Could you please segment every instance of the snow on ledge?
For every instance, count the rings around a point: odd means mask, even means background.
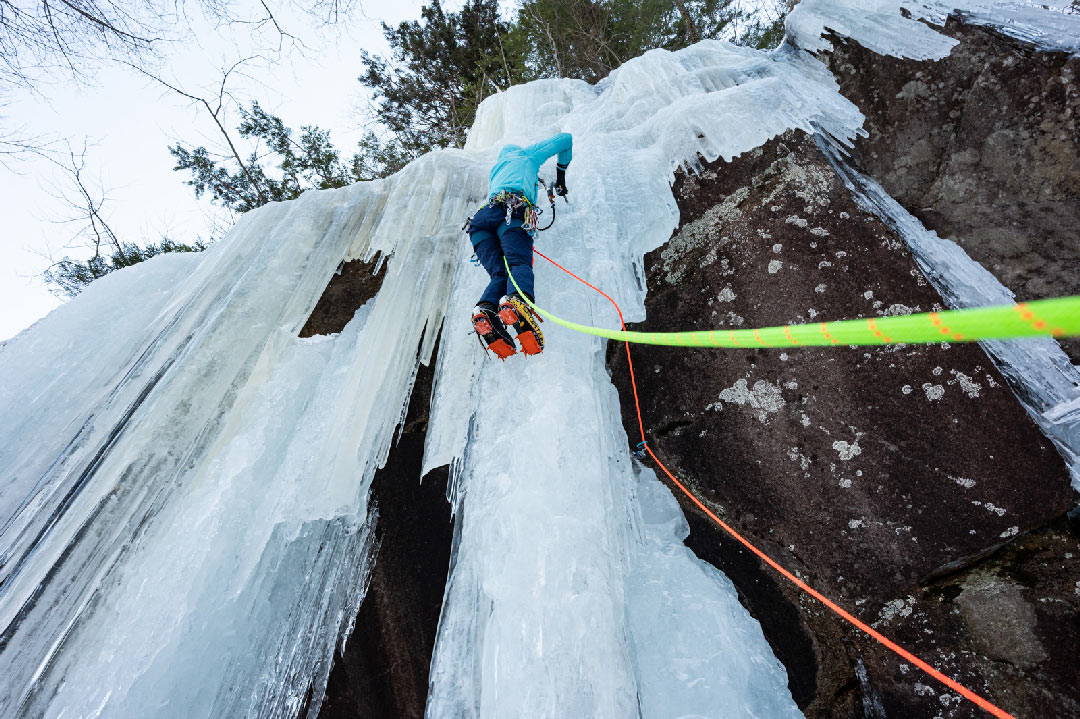
[[[962,12],[970,23],[995,27],[1007,35],[1047,50],[1080,51],[1080,15],[1073,10],[1068,0],[1044,0],[1037,4],[1028,0],[925,0],[919,3],[908,0],[802,0],[786,20],[787,40],[801,49],[816,53],[830,49],[832,44],[822,35],[829,31],[856,41],[876,53],[920,60],[937,60],[948,55],[957,41],[936,31],[926,23],[941,26],[952,12]]]

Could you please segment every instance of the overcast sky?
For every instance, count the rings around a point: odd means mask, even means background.
[[[79,147],[88,139],[87,174],[91,183],[108,190],[107,217],[122,240],[144,242],[166,234],[180,242],[208,232],[210,204],[196,199],[183,174],[172,171],[173,161],[166,148],[175,141],[218,146],[218,138],[204,111],[125,66],[102,64],[88,88],[61,80],[39,87],[39,93],[9,93],[1,110],[0,129],[54,140],[60,149],[66,140]],[[379,23],[418,17],[423,0],[365,0],[350,22],[327,30],[302,13],[286,18],[285,28],[305,41],[307,50],[244,65],[247,75],[229,84],[238,101],[257,99],[292,127],[313,123],[331,131],[334,143],[348,153],[370,119],[363,114],[369,97],[356,78],[361,69],[360,48],[382,53],[388,51]],[[3,219],[0,240],[0,341],[31,324],[61,302],[47,292],[40,278],[50,256],[60,258],[78,227],[56,223],[71,214],[55,196],[69,186],[62,174],[44,161],[23,161],[0,169],[0,215]],[[161,72],[171,81],[198,94],[216,86],[220,68],[267,46],[271,36],[253,38],[243,26],[214,30],[208,27],[199,31],[200,40],[171,49]],[[456,10],[463,3],[451,1],[444,6]],[[237,121],[234,113],[226,124],[233,129]],[[70,250],[66,253],[83,258],[88,254]]]

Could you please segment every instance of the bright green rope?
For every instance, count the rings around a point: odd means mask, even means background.
[[[959,342],[1050,335],[1059,337],[1080,335],[1080,295],[1009,305],[895,316],[750,329],[667,332],[643,332],[605,329],[565,320],[536,305],[520,290],[504,257],[511,282],[529,306],[545,318],[572,330],[619,341],[668,346],[737,348]]]

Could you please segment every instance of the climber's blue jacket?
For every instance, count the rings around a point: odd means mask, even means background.
[[[523,194],[531,203],[536,204],[538,186],[537,178],[540,168],[547,159],[557,154],[557,164],[564,168],[572,161],[572,136],[568,133],[560,133],[546,140],[524,148],[516,145],[506,145],[500,152],[497,160],[490,173],[489,182],[489,198],[503,191],[508,191]]]

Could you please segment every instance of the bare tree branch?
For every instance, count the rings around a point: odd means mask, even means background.
[[[0,0],[0,87],[6,84],[32,87],[41,79],[59,70],[80,82],[88,81],[90,68],[97,61],[121,59],[141,65],[150,57],[158,56],[164,43],[193,39],[198,25],[188,13],[188,5],[198,7],[202,16],[214,22],[272,28],[277,38],[277,52],[281,52],[286,41],[305,49],[305,42],[286,27],[281,10],[292,8],[320,18],[325,25],[341,22],[359,3],[355,0],[257,0],[255,17],[243,19],[238,0]]]
[[[21,174],[16,165],[18,161],[35,156],[46,156],[50,152],[53,141],[46,140],[39,137],[23,137],[13,134],[9,134],[0,138],[0,166],[11,172]]]
[[[67,177],[70,183],[70,188],[62,188],[53,196],[76,212],[74,216],[53,221],[62,224],[81,223],[74,235],[73,240],[89,234],[95,257],[100,257],[104,245],[111,246],[119,256],[123,257],[125,253],[120,239],[104,216],[103,209],[108,200],[105,190],[92,190],[85,177],[87,145],[84,139],[82,148],[76,151],[69,143],[64,154],[59,158],[53,153],[39,150],[35,148],[33,152],[61,170]]]
[[[136,43],[149,45],[164,38],[157,37],[155,38],[147,38],[141,37],[117,27],[106,17],[99,15],[95,15],[72,3],[67,0],[61,0],[61,3],[83,18],[118,38]],[[48,6],[48,0],[44,0],[43,5]]]
[[[230,150],[232,156],[256,191],[261,205],[266,202],[266,192],[262,185],[243,160],[228,130],[223,123],[222,119],[227,83],[230,76],[240,65],[258,56],[251,56],[237,61],[223,72],[216,100],[216,105],[212,105],[210,100],[204,97],[190,93],[166,81],[160,77],[134,64],[126,63],[131,68],[178,94],[205,108]]]

